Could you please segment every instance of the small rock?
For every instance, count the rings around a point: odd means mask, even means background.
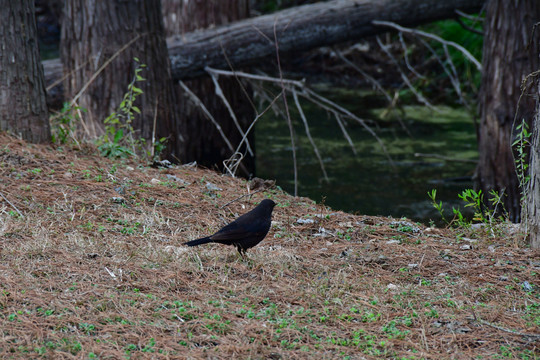
[[[67,179],[71,179],[73,176],[74,175],[70,172],[65,172],[63,175],[64,178]]]
[[[302,224],[311,224],[315,223],[315,220],[313,219],[301,219],[301,218],[297,220],[297,223]]]
[[[424,233],[429,235],[430,234],[439,234],[441,231],[438,229],[433,227],[429,227],[424,230]]]
[[[462,334],[470,332],[472,330],[468,327],[464,326],[460,327],[459,327],[455,329],[455,333]]]
[[[206,186],[207,190],[212,191],[221,191],[224,189],[220,188],[214,184],[207,181],[206,184]]]
[[[154,178],[152,178],[150,182],[153,184],[159,184],[162,182],[158,179]]]
[[[471,224],[471,229],[475,230],[479,230],[484,228],[486,224],[482,223]]]
[[[170,168],[172,165],[173,164],[169,161],[165,159],[166,160],[157,161],[159,160],[154,161],[150,166],[154,168]]]
[[[472,246],[468,244],[467,244],[460,246],[460,249],[463,250],[471,250],[472,248]]]
[[[414,263],[412,264],[408,264],[408,267],[411,268],[417,268],[418,266],[419,265]]]
[[[197,162],[195,161],[188,163],[182,165],[183,168],[196,168],[197,166]]]
[[[398,286],[394,284],[391,283],[387,285],[387,289],[392,290],[398,290]]]
[[[120,204],[124,204],[125,203],[125,199],[122,197],[112,197],[111,200],[114,203]]]
[[[191,184],[191,183],[188,182],[180,178],[179,178],[175,175],[166,174],[167,179],[170,180],[177,182],[184,186],[187,186]]]
[[[130,171],[134,171],[135,169],[134,168],[130,166],[126,166],[126,170]]]

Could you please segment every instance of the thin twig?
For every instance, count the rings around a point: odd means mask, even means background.
[[[156,99],[156,102],[154,111],[153,128],[152,132],[151,149],[151,160],[154,160],[155,152],[155,141],[156,131],[157,117],[157,113],[158,103],[159,99]]]
[[[235,153],[238,152],[241,147],[243,143],[246,139],[248,135],[258,120],[268,111],[281,96],[283,89],[272,101],[261,113],[256,116],[249,127],[246,131],[244,136],[240,142],[235,152]]]
[[[284,84],[297,86],[301,88],[305,87],[305,83],[302,81],[286,79],[282,79],[268,76],[252,74],[239,71],[232,72],[232,71],[221,70],[208,67],[205,67],[206,71],[212,73],[223,75],[232,76],[236,75],[236,76],[254,80],[264,81],[277,83],[279,84],[283,83]]]
[[[470,15],[458,9],[454,9],[455,13],[462,17],[466,18],[474,22],[484,22],[484,19],[482,18],[483,17]]]
[[[344,115],[354,120],[364,127],[365,131],[366,129],[370,135],[374,137],[381,147],[384,153],[393,167],[393,160],[392,160],[386,147],[383,142],[376,134],[367,124],[364,120],[355,115],[346,109],[340,106],[328,99],[320,95],[309,89],[305,88],[305,93],[298,93],[301,95],[310,99],[317,104],[322,107],[330,111],[339,111]],[[319,102],[314,101],[315,97]]]
[[[274,34],[276,57],[277,63],[281,84],[283,90],[282,92],[282,96],[287,117],[287,120],[289,128],[292,148],[293,161],[294,181],[294,196],[297,197],[298,195],[298,173],[296,153],[296,148],[294,138],[294,131],[290,114],[287,101],[285,84],[283,82],[283,75],[280,62],[279,47],[276,29],[277,29],[277,19],[274,25]]]
[[[324,164],[318,149],[312,137],[310,132],[308,123],[302,108],[298,99],[298,96],[296,91],[292,92],[295,103],[305,127],[306,134],[314,150],[316,156],[318,160],[326,182],[330,182],[329,181],[326,170],[325,169]]]
[[[0,192],[0,196],[10,205],[14,208],[14,210],[18,213],[21,218],[24,218],[24,216],[15,205],[8,200],[2,193],[3,192]]]
[[[402,70],[397,60],[382,42],[377,35],[376,39],[379,46],[383,50],[400,73],[402,79],[407,86],[416,97],[418,101],[422,103],[432,110],[437,111],[435,107],[414,87],[407,76]]]
[[[229,112],[229,114],[235,125],[240,134],[244,137],[244,133],[239,123],[235,113],[232,108],[229,102],[226,98],[219,84],[218,79],[218,75],[214,73],[209,73],[210,76],[214,84],[215,90],[216,95],[220,98],[225,106]],[[251,156],[255,156],[248,140],[246,140],[246,146],[248,151]]]
[[[95,80],[106,67],[117,57],[137,40],[143,35],[139,34],[127,43],[121,48],[102,64],[102,65],[91,77],[72,100],[70,104],[73,106],[86,90]]]
[[[497,325],[491,323],[482,319],[478,316],[477,315],[475,311],[473,309],[473,316],[475,320],[476,321],[482,324],[487,325],[499,330],[516,335],[526,337],[536,338],[540,338],[540,334],[525,333],[517,331],[517,330],[510,329]]]
[[[392,103],[392,98],[389,94],[376,79],[372,77],[355,64],[345,57],[341,51],[337,49],[334,49],[334,51],[338,57],[353,69],[358,72],[363,76],[378,90],[385,96],[389,103]]]
[[[335,118],[337,123],[341,130],[345,138],[349,144],[355,156],[356,154],[357,156],[357,151],[352,140],[347,131],[340,116],[341,115],[334,111],[331,111]]]
[[[462,19],[458,17],[457,19],[456,19],[461,26],[465,29],[471,32],[479,35],[483,35],[483,32],[480,30],[474,28],[466,24]]]
[[[446,40],[440,37],[433,34],[418,30],[406,28],[399,25],[393,22],[373,20],[371,24],[390,27],[402,32],[415,34],[429,38],[440,42],[441,43],[454,47],[462,53],[476,66],[477,70],[482,71],[482,66],[480,62],[466,49],[462,46],[454,42]]]
[[[236,172],[241,163],[241,162],[244,158],[243,154],[239,152],[236,152],[229,158],[223,161],[224,170],[229,173],[232,177],[236,177]]]
[[[236,152],[233,147],[229,140],[224,133],[221,126],[215,119],[209,111],[196,94],[195,94],[188,88],[182,80],[177,81],[184,91],[188,94],[190,98],[196,106],[199,106],[207,117],[214,125],[229,148],[233,154]]]
[[[440,57],[435,50],[428,42],[421,38],[419,40],[432,54],[443,69],[449,78],[451,83],[453,86],[461,102],[468,108],[470,108],[470,106],[466,100],[462,97],[461,86],[459,79],[459,77],[455,76],[453,72],[449,70],[446,64]],[[448,52],[445,53],[448,54]]]
[[[410,64],[408,54],[408,48],[404,41],[403,34],[402,32],[399,32],[399,39],[401,47],[402,47],[405,63],[408,69],[419,78],[422,79],[426,79],[426,77],[417,72],[415,68]]]

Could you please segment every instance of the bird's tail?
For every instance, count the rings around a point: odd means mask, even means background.
[[[209,238],[211,237],[205,237],[203,238],[202,238],[186,242],[186,243],[183,244],[191,247],[194,246],[195,246],[212,242],[213,241]]]

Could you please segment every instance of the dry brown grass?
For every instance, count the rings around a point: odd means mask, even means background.
[[[431,229],[394,219],[352,215],[333,211],[304,198],[295,198],[274,189],[221,206],[247,192],[246,182],[201,169],[179,168],[160,170],[93,156],[89,152],[30,145],[0,134],[0,190],[10,203],[0,197],[0,358],[240,358],[399,359],[504,358],[535,359],[539,357],[540,311],[540,253],[514,246],[515,240],[508,235],[493,239],[472,232],[464,235],[477,238],[471,243],[455,230]],[[248,252],[249,260],[241,260],[234,248],[213,244],[190,249],[180,245],[185,241],[208,234],[250,208],[266,196],[276,200],[273,228],[265,241]],[[219,187],[222,191],[208,191],[206,180]],[[299,224],[297,219],[314,219],[315,223]]]

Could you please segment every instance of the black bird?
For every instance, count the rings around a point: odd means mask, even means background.
[[[228,245],[234,245],[242,257],[243,257],[247,249],[254,247],[264,239],[271,227],[271,217],[275,202],[266,198],[256,207],[247,213],[239,217],[234,221],[224,227],[214,234],[210,236],[186,242],[184,245],[191,246],[195,246],[208,243],[218,243]]]

